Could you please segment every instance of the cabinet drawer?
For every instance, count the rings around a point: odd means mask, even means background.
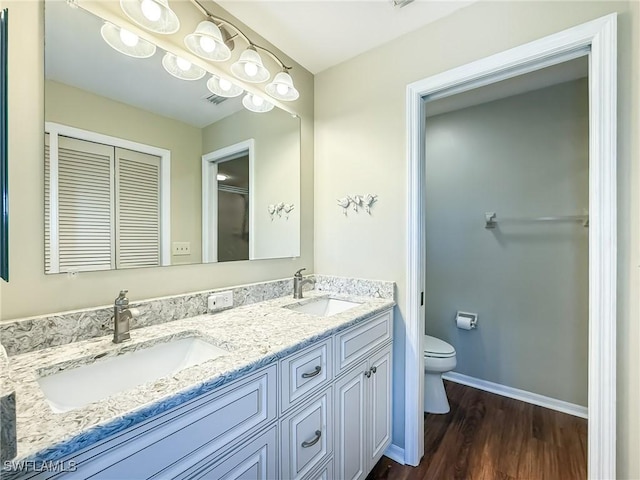
[[[277,418],[276,395],[276,364],[178,407],[156,418],[115,435],[100,443],[65,459],[75,461],[78,471],[62,475],[68,478],[164,478],[173,477],[212,454],[231,445],[247,433],[266,425]]]
[[[389,310],[363,323],[338,334],[336,337],[336,375],[363,359],[380,346],[392,339],[393,331],[392,310]]]
[[[293,412],[281,422],[281,442],[282,456],[281,474],[283,479],[292,480],[302,478],[323,462],[331,455],[333,446],[332,438],[333,434],[332,389],[329,388],[303,407]]]
[[[280,365],[281,369],[281,411],[283,412],[290,408],[293,404],[312,392],[328,384],[332,378],[332,338],[306,349],[282,360]]]
[[[333,456],[329,461],[318,470],[305,477],[305,480],[334,480],[333,467]]]
[[[278,478],[277,469],[278,458],[277,451],[277,428],[275,426],[262,435],[241,448],[222,461],[213,460],[210,465],[200,468],[198,472],[188,477],[181,477],[196,480],[206,479],[211,480],[229,480],[244,479],[269,480]]]

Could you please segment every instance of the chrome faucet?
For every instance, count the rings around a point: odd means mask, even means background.
[[[121,290],[114,303],[114,334],[113,343],[121,343],[130,339],[130,319],[137,315],[137,310],[128,308],[129,304],[129,300],[126,296],[128,290]]]
[[[303,279],[302,272],[307,268],[303,268],[299,270],[294,274],[294,284],[293,291],[294,289],[293,295],[294,299],[303,299],[303,293],[302,288],[304,284],[309,283],[314,283],[314,280],[310,279]]]

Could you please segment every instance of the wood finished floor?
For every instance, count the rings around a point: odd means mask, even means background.
[[[419,466],[415,467],[403,466],[385,457],[381,459],[366,480],[498,480],[582,480],[586,479],[587,451],[587,420],[450,382],[444,382],[452,410],[446,415],[425,414],[425,454]]]

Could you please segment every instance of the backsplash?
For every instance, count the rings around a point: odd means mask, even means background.
[[[359,296],[375,298],[394,299],[394,294],[395,282],[372,280],[314,274],[313,277],[315,281],[315,290],[324,291]]]
[[[97,337],[113,334],[113,305],[99,307],[19,319],[8,322],[0,323],[0,342],[6,349],[7,354],[11,356]],[[207,297],[213,293],[232,290],[233,294],[233,307],[247,305],[292,294],[293,284],[291,278],[272,281],[217,289],[133,302],[129,306],[139,310],[139,315],[131,320],[131,330],[195,316],[207,313]],[[376,298],[394,299],[394,282],[367,280],[323,275],[311,275],[307,277],[315,280],[315,290]]]

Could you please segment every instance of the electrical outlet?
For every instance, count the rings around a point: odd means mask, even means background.
[[[234,306],[233,305],[233,291],[224,291],[226,292],[221,292],[208,296],[208,311],[214,311]]]
[[[190,255],[190,242],[173,242],[172,245],[172,254],[176,256],[185,255]]]

